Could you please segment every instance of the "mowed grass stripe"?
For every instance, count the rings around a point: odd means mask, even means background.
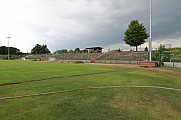
[[[52,63],[44,62],[38,62],[20,61],[0,61],[0,71],[2,71],[1,73],[0,74],[0,84],[12,82],[18,82],[34,80],[50,78],[55,77],[61,77],[78,74],[82,74],[82,71],[84,71],[84,73],[92,73],[108,71],[112,71],[113,70],[108,67],[103,66],[99,67],[88,65],[69,64]],[[4,71],[6,71],[6,72],[3,72]],[[25,72],[20,72],[23,71]],[[42,72],[43,71],[45,72]]]
[[[106,71],[104,72],[91,73],[81,74],[71,75],[67,76],[57,77],[45,78],[36,80],[32,80],[19,82],[12,82],[1,84],[0,85],[1,86],[13,85],[25,83],[34,82],[38,82],[46,80],[53,80],[57,79],[55,80],[60,79],[58,80],[67,78],[72,77],[81,77],[79,76],[83,77],[81,76],[87,76],[99,74],[104,74],[114,72],[119,72],[117,71]]]
[[[136,89],[130,88],[122,89],[116,88],[114,89],[99,89],[80,91],[70,92],[59,94],[54,94],[50,96],[33,97],[29,97],[22,99],[0,101],[2,103],[0,111],[2,119],[11,119],[13,116],[13,119],[27,119],[25,120],[38,119],[42,120],[45,119],[64,119],[68,120],[83,119],[101,119],[108,120],[112,119],[119,120],[125,120],[142,119],[146,120],[153,119],[161,119],[168,120],[172,119],[173,120],[180,119],[179,104],[180,99],[179,94],[175,94],[175,92],[171,91],[156,90],[144,89]],[[13,112],[10,114],[8,113]]]
[[[44,93],[31,94],[27,95],[17,96],[6,97],[0,98],[0,100],[14,99],[18,98],[31,97],[36,96],[49,95],[61,93],[72,92],[83,90],[92,89],[103,89],[118,88],[143,88],[147,89],[149,88],[154,89],[158,89],[171,90],[181,92],[181,89],[174,88],[170,88],[157,86],[100,86],[98,87],[94,87],[82,88],[69,90],[61,91],[56,91]]]

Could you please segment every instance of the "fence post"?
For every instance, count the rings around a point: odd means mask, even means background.
[[[174,62],[173,60],[173,67],[175,67]]]

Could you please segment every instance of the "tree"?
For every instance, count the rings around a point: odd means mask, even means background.
[[[8,51],[8,48],[5,46],[1,46],[0,49],[0,54],[3,55],[7,55]]]
[[[123,39],[125,42],[127,44],[131,46],[132,46],[136,47],[136,51],[137,51],[137,46],[138,46],[144,43],[145,42],[145,38],[146,40],[149,36],[146,32],[146,28],[142,25],[144,24],[141,24],[137,21],[139,20],[134,20],[129,24],[128,28],[124,34],[124,39]]]
[[[72,50],[67,51],[70,53],[74,53],[74,51]]]
[[[58,54],[68,53],[68,50],[66,49],[61,49],[63,50],[58,50],[53,53]]]
[[[12,55],[18,55],[22,54],[19,49],[18,49],[14,47],[9,47],[9,54]],[[5,46],[1,46],[0,49],[0,54],[3,55],[7,55],[8,53],[8,47]]]
[[[84,50],[80,50],[80,53],[87,53],[87,50],[85,48]]]
[[[50,51],[47,47],[47,45],[42,44],[44,45],[37,44],[36,45],[31,51],[32,54],[45,54],[50,53]]]
[[[80,48],[75,48],[74,52],[75,50],[75,53],[80,53]]]
[[[144,50],[144,51],[148,51],[148,50],[147,46]]]

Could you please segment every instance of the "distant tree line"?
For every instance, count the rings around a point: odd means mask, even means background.
[[[22,51],[21,53],[20,50],[14,47],[9,47],[9,54],[12,55],[22,55]],[[0,49],[0,55],[7,55],[8,53],[8,47],[4,46],[1,46]]]
[[[36,44],[34,48],[32,50],[31,48],[31,53],[34,54],[46,54],[51,53],[49,49],[48,50],[47,45],[43,44],[44,45]]]
[[[57,50],[53,53],[55,54],[59,54],[70,53],[87,53],[87,50],[83,49],[85,50],[80,50],[80,48],[75,48],[75,50],[69,50],[65,49]]]

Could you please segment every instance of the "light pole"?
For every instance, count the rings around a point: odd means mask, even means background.
[[[9,59],[9,39],[12,37],[7,37],[8,41],[8,61]]]
[[[150,0],[150,32],[149,45],[149,61],[152,61],[151,57],[152,59],[152,0]]]

